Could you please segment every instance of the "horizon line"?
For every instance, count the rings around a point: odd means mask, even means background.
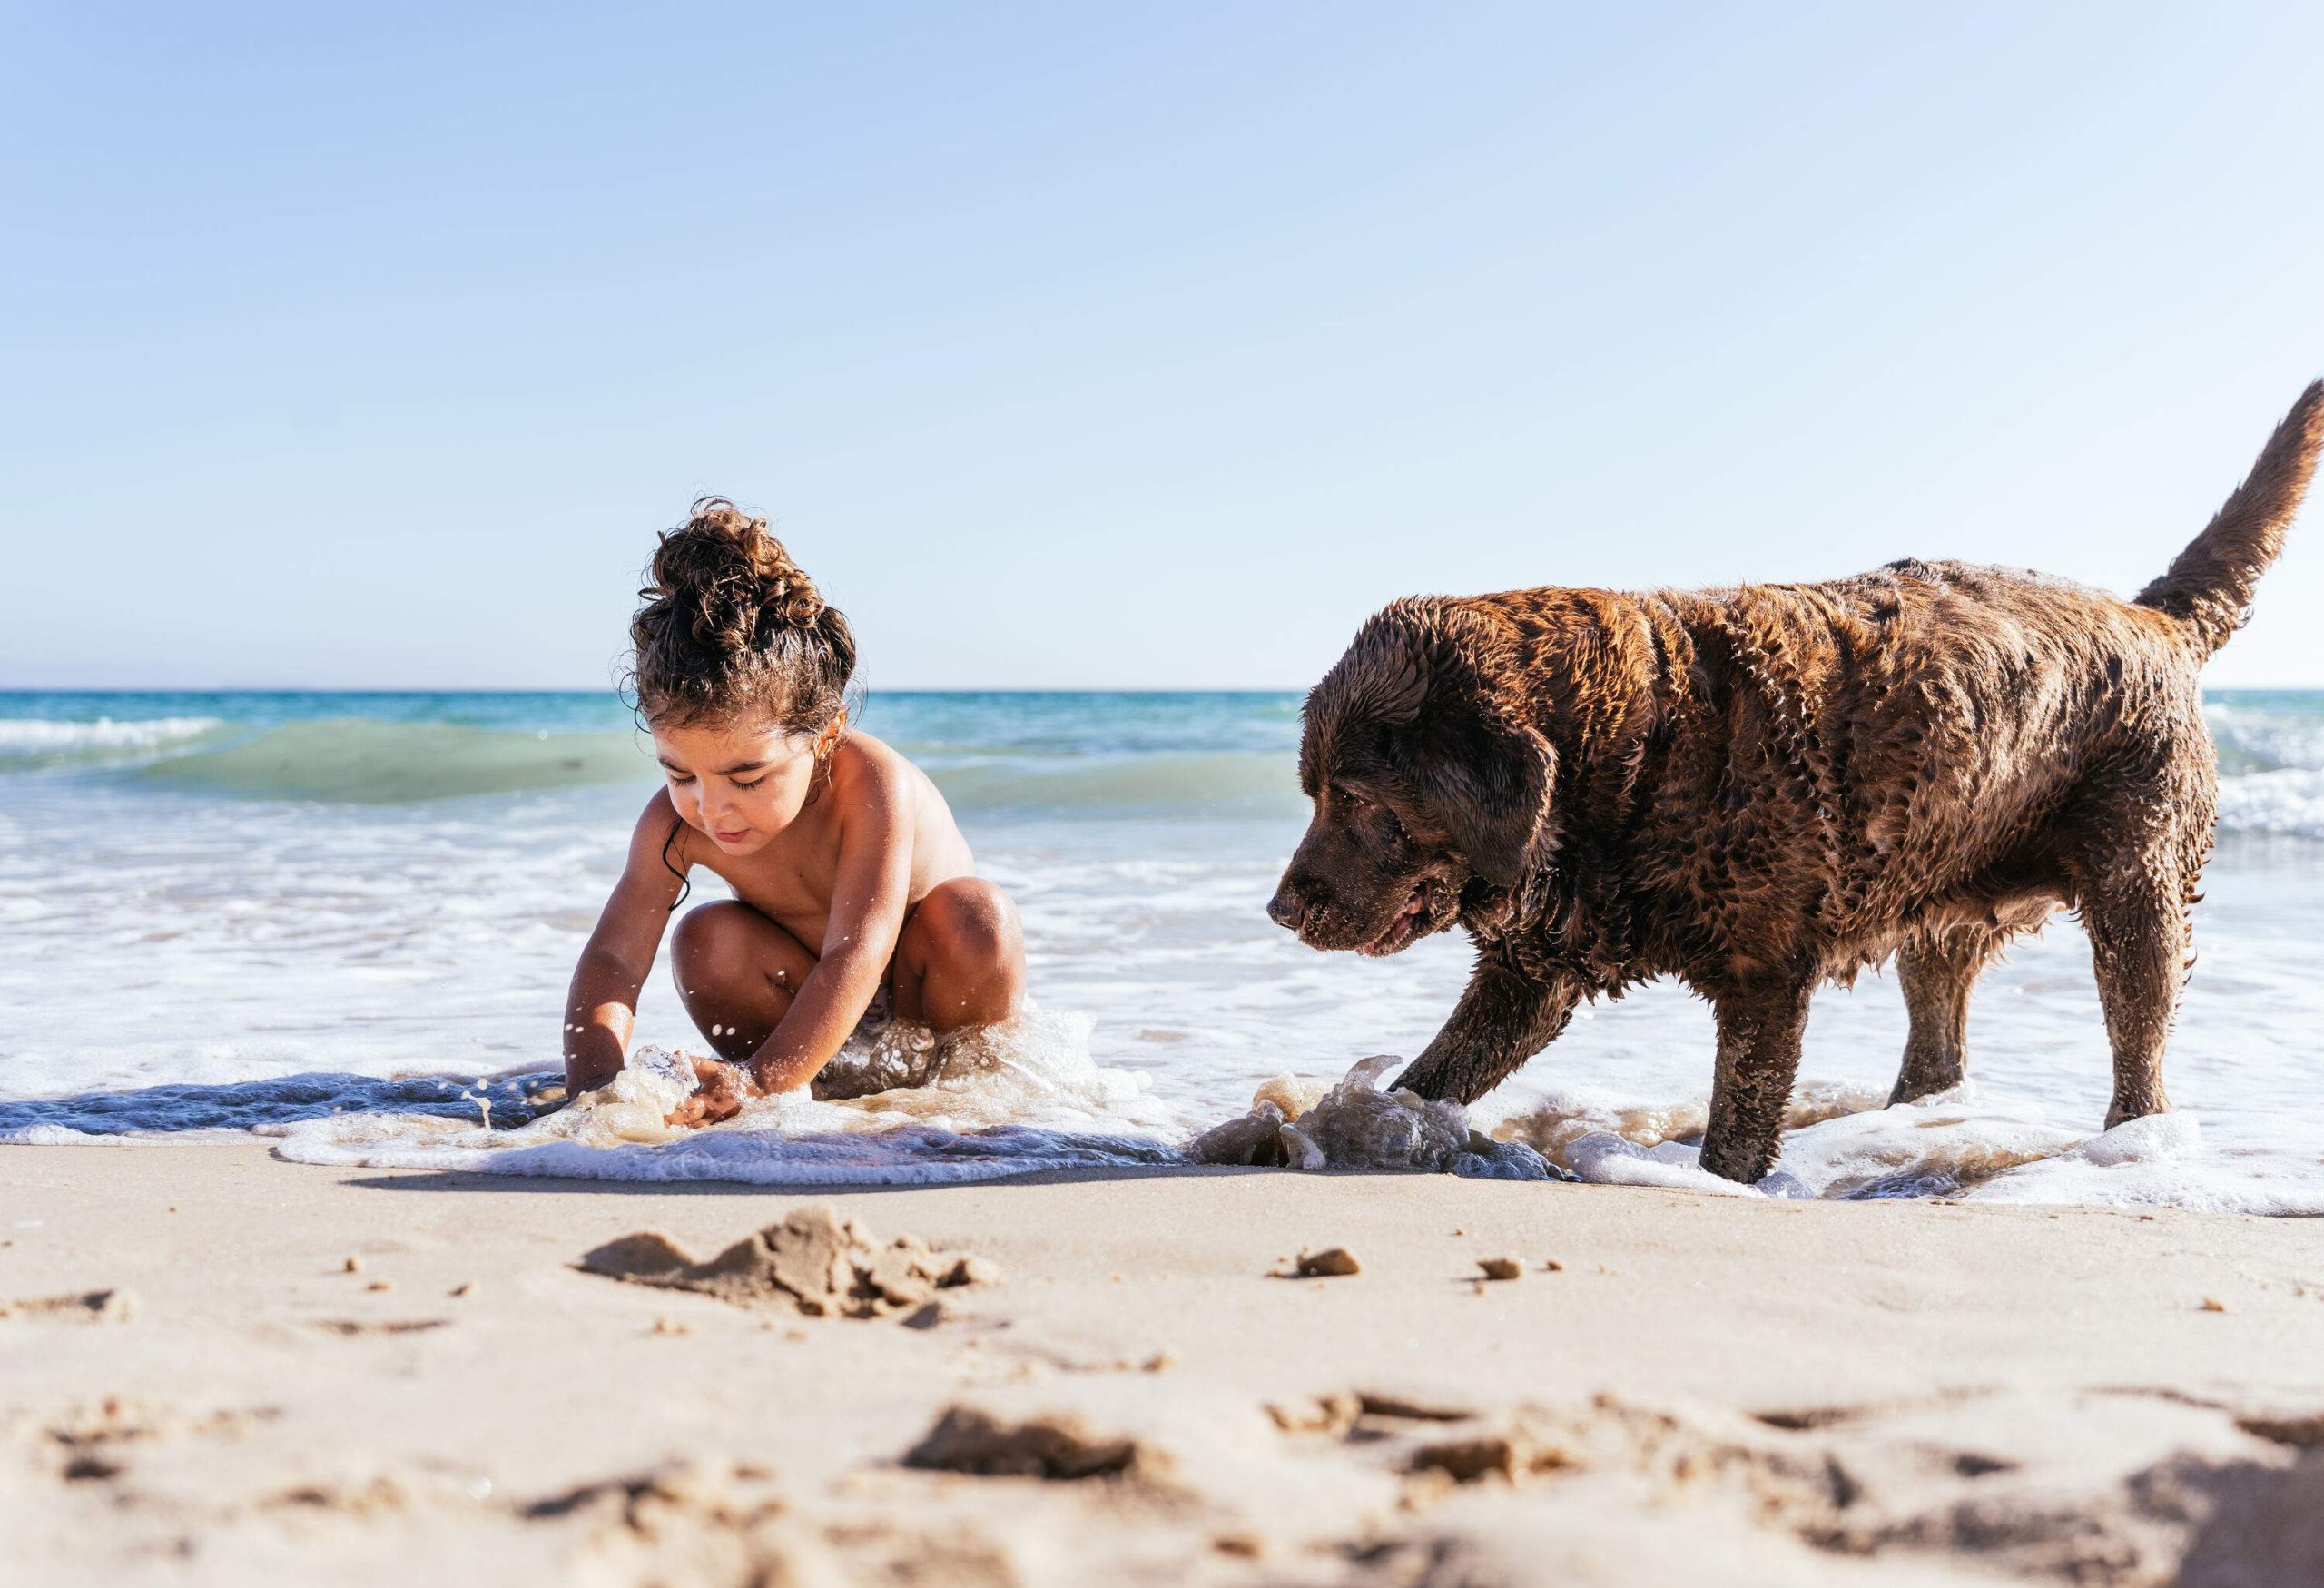
[[[218,695],[566,695],[620,699],[618,690],[566,686],[320,686],[246,685],[197,686],[94,685],[51,686],[0,684],[0,695],[129,695],[160,696]],[[1115,685],[1111,686],[931,686],[905,685],[865,688],[866,697],[886,695],[1263,695],[1304,694],[1314,686]],[[2324,683],[2268,683],[2201,684],[2202,693],[2324,693]]]
[[[0,684],[0,695],[562,695],[620,698],[618,691],[572,686],[39,686]],[[989,695],[1010,694],[1024,695],[1182,694],[1241,695],[1301,694],[1313,686],[1206,686],[1186,685],[1053,686],[902,686],[867,687],[864,694]]]

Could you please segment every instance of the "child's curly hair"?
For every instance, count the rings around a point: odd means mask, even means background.
[[[713,497],[696,500],[684,527],[662,533],[631,627],[634,653],[629,681],[636,708],[648,722],[683,725],[755,715],[786,733],[819,733],[843,708],[856,661],[855,641],[845,615],[828,604],[760,517],[747,514],[729,499]]]

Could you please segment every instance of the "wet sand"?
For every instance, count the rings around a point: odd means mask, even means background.
[[[2324,1227],[2313,1221],[2084,1209],[1771,1202],[1622,1188],[1224,1169],[804,1195],[302,1167],[237,1144],[25,1149],[0,1153],[0,1514],[15,1581],[52,1582],[1068,1583],[1638,1583],[2033,1582],[2260,1583],[2324,1581]],[[644,1229],[703,1257],[817,1202],[869,1232],[985,1258],[1000,1277],[863,1317],[803,1315],[778,1290],[745,1303],[583,1272],[582,1255]],[[1356,1257],[1354,1276],[1275,1277],[1332,1245]],[[1519,1278],[1484,1280],[1482,1259],[1516,1258]]]

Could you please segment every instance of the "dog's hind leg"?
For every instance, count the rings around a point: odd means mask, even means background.
[[[1940,927],[1906,941],[1897,952],[1898,975],[1909,1019],[1909,1031],[1902,1065],[1888,1103],[1892,1105],[1929,1096],[1960,1084],[1966,1077],[1965,1026],[1971,993],[1977,977],[2001,949],[2005,934],[1967,926]]]
[[[2188,965],[2187,898],[2179,870],[2168,857],[2151,854],[2117,860],[2093,872],[2082,900],[2082,917],[2093,947],[2093,967],[2112,1053],[2114,1087],[2104,1123],[2109,1129],[2128,1119],[2165,1111],[2169,1106],[2162,1077],[2162,1057]]]
[[[1797,1068],[1812,983],[1804,980],[1797,984],[1758,988],[1718,995],[1715,1001],[1718,1037],[1717,1063],[1701,1159],[1702,1167],[1724,1179],[1753,1183],[1772,1170],[1779,1152],[1782,1120]]]

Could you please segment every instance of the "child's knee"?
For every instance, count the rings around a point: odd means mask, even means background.
[[[980,878],[959,878],[941,884],[923,899],[915,916],[927,936],[931,954],[954,965],[1012,969],[1021,959],[1021,932],[1014,905],[998,887]]]
[[[685,977],[714,981],[729,979],[745,966],[743,906],[732,901],[720,901],[699,905],[680,919],[671,939],[674,965]]]

